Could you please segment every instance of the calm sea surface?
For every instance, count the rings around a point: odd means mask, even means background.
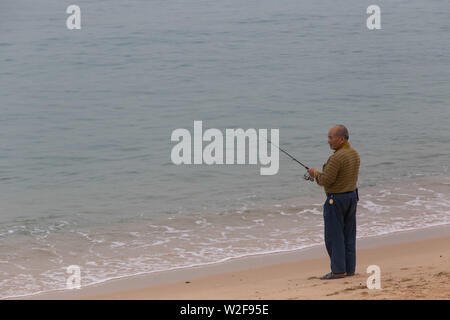
[[[280,153],[280,172],[273,176],[261,176],[258,165],[174,166],[170,160],[172,131],[180,127],[193,131],[193,120],[202,120],[204,128],[276,128],[280,130],[280,146],[311,167],[321,168],[331,153],[327,143],[328,128],[341,122],[349,128],[351,143],[361,155],[358,237],[363,237],[450,223],[450,1],[376,1],[381,8],[381,30],[369,31],[366,26],[366,9],[373,1],[350,0],[340,4],[333,1],[165,1],[147,0],[73,1],[81,7],[81,30],[68,31],[66,24],[68,2],[53,0],[2,0],[0,6],[0,298],[10,297],[66,288],[67,266],[79,265],[84,286],[124,276],[218,262],[252,254],[292,250],[323,243],[322,188],[302,179],[305,170]]]

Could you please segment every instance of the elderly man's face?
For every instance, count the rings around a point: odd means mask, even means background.
[[[345,142],[345,138],[342,136],[338,136],[337,133],[337,129],[336,127],[332,127],[329,132],[328,135],[328,142],[330,146],[331,149],[336,150]]]

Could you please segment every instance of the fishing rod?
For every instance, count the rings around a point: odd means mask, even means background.
[[[287,152],[275,144],[273,143],[268,139],[266,139],[268,142],[276,147],[282,152],[288,156],[294,161],[301,165],[302,166],[307,170],[310,169],[302,163]],[[311,177],[308,172],[304,174],[304,178],[305,180],[314,181],[314,177]]]

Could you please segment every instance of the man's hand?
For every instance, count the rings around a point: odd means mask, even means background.
[[[314,168],[309,168],[308,170],[308,174],[312,177],[314,177],[314,176],[316,169]]]

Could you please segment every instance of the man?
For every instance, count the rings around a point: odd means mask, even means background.
[[[328,142],[331,149],[335,150],[323,167],[323,173],[311,167],[308,172],[315,180],[319,185],[324,187],[327,197],[324,207],[325,243],[327,251],[331,261],[331,272],[321,277],[322,280],[335,279],[354,275],[356,266],[356,211],[358,198],[357,189],[357,182],[360,163],[360,158],[358,153],[348,142],[349,136],[347,128],[342,125],[336,125],[329,130],[328,137]]]

